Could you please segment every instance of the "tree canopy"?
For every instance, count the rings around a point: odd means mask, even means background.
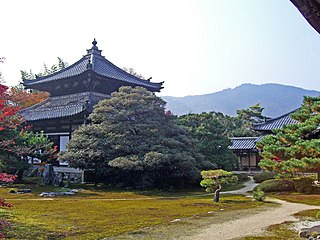
[[[206,160],[212,163],[216,169],[219,168],[227,170],[232,170],[236,168],[238,162],[236,157],[228,147],[231,143],[230,139],[227,136],[227,131],[226,126],[221,123],[222,120],[226,120],[226,118],[220,114],[214,113],[203,113],[199,114],[189,114],[178,117],[178,122],[188,130],[197,141],[196,147],[199,152],[204,155]]]
[[[262,168],[270,171],[274,171],[280,174],[292,174],[298,172],[320,172],[320,141],[319,136],[320,128],[319,130],[320,122],[320,97],[305,97],[301,108],[291,115],[292,118],[298,121],[298,123],[284,126],[283,128],[275,131],[276,135],[269,135],[263,138],[263,140],[257,145],[263,150],[261,154],[263,159],[259,164]]]
[[[201,175],[203,179],[200,183],[201,186],[206,188],[207,193],[208,192],[214,192],[214,196],[213,201],[215,202],[219,202],[220,192],[222,188],[221,184],[236,183],[238,180],[237,176],[233,175],[233,173],[220,169],[216,170],[203,171],[202,170]]]
[[[38,77],[46,76],[52,74],[65,68],[68,66],[68,65],[69,64],[62,59],[63,58],[57,57],[58,62],[50,67],[49,67],[45,64],[43,64],[43,69],[39,72],[36,74],[34,74],[32,70],[29,70],[29,72],[24,70],[20,70],[22,80],[28,79],[28,80],[32,79],[36,79]]]
[[[138,187],[165,187],[186,184],[196,184],[200,177],[200,169],[209,168],[213,165],[203,161],[202,155],[197,153],[194,141],[183,128],[177,125],[171,117],[165,114],[165,102],[154,94],[141,87],[121,87],[118,92],[113,93],[111,99],[100,101],[94,108],[93,112],[89,117],[91,123],[83,126],[74,132],[73,136],[67,147],[67,151],[59,158],[68,160],[72,166],[84,169],[93,169],[97,178],[103,176],[110,183]]]
[[[33,90],[34,91],[26,90],[25,90],[22,84],[19,84],[16,86],[11,87],[7,94],[8,94],[9,97],[11,102],[14,106],[18,106],[21,109],[23,109],[44,101],[49,98],[49,94],[50,93]],[[28,71],[25,71],[21,70],[21,76],[22,80],[29,79],[35,79],[38,77],[40,77],[52,74],[65,68],[68,66],[68,63],[63,60],[62,58],[58,57],[58,62],[50,67],[48,67],[45,63],[43,67],[43,68],[38,74],[34,74],[32,70]]]
[[[8,87],[0,84],[0,166],[1,170],[14,171],[18,170],[21,172],[29,166],[27,162],[27,157],[36,157],[40,159],[48,159],[54,152],[52,145],[48,138],[41,133],[32,133],[22,117],[17,114],[19,108],[11,104],[12,101],[8,98],[7,91]]]
[[[21,84],[19,84],[19,85],[11,87],[8,93],[8,97],[13,105],[19,107],[19,109],[23,109],[31,106],[44,101],[48,99],[50,93],[38,91],[32,91],[25,90]]]
[[[252,130],[252,125],[258,123],[260,123],[268,119],[270,119],[262,114],[264,108],[260,106],[260,102],[246,109],[243,109],[237,110],[237,116],[235,120],[237,127],[234,131],[234,136],[239,137],[259,136],[259,133]]]

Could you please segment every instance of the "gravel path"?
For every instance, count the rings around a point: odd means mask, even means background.
[[[274,208],[264,211],[257,213],[259,214],[252,215],[231,221],[226,222],[218,224],[213,224],[207,228],[203,230],[197,235],[189,237],[183,237],[183,239],[194,240],[202,240],[211,239],[209,240],[221,239],[225,240],[238,238],[253,235],[262,235],[267,227],[271,225],[278,224],[282,223],[286,221],[298,221],[292,214],[302,211],[312,209],[319,209],[319,206],[314,206],[303,204],[295,203],[291,203],[284,201],[276,199],[268,198],[265,200],[275,202],[280,204],[280,207]],[[247,194],[247,191],[251,191],[255,185],[252,180],[246,183],[246,187],[242,189],[225,193],[243,194]]]
[[[256,184],[251,176],[250,178],[249,176],[250,180],[244,183],[245,187],[238,190],[223,192],[221,192],[221,194],[225,193],[230,194],[239,194],[248,195],[248,192],[253,190],[255,186],[259,185],[257,182]]]

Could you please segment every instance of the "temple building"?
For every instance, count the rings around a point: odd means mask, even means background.
[[[279,129],[286,125],[291,124],[296,124],[297,122],[296,120],[292,119],[290,115],[295,111],[292,111],[281,116],[273,119],[268,120],[262,123],[252,125],[254,130],[261,133],[261,136],[257,137],[237,137],[231,138],[231,144],[228,148],[234,152],[237,155],[239,163],[239,170],[259,170],[258,164],[261,159],[259,154],[259,150],[255,144],[260,141],[263,137],[269,134],[273,134],[273,130]]]
[[[161,92],[163,82],[156,83],[142,79],[130,74],[113,64],[100,54],[102,51],[98,49],[96,40],[93,40],[91,49],[87,50],[87,54],[83,56],[80,60],[69,66],[53,74],[30,80],[24,80],[23,84],[26,89],[32,89],[40,91],[45,91],[50,93],[50,97],[45,101],[20,111],[20,113],[33,128],[33,131],[44,131],[54,143],[60,151],[64,151],[73,131],[78,128],[81,124],[85,123],[88,116],[93,111],[93,106],[101,100],[106,99],[111,97],[111,93],[116,91],[122,86],[143,87],[152,92]]]

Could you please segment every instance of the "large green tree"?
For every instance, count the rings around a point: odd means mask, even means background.
[[[291,115],[292,118],[298,121],[298,123],[284,126],[283,128],[275,131],[276,134],[267,136],[257,145],[263,150],[261,154],[263,159],[259,164],[262,168],[270,171],[274,171],[280,174],[285,175],[289,174],[291,175],[297,172],[320,172],[320,141],[319,137],[320,127],[320,97],[305,97],[301,108]]]
[[[118,92],[113,93],[111,99],[101,101],[94,107],[94,111],[89,117],[91,123],[86,125],[75,131],[65,154],[59,157],[69,161],[71,166],[94,170],[97,179],[102,176],[108,183],[137,187],[165,187],[183,184],[196,184],[200,179],[200,169],[213,167],[212,165],[203,161],[202,155],[197,153],[194,141],[183,128],[177,125],[171,117],[165,114],[165,102],[154,94],[141,87],[121,87]]]
[[[264,109],[265,108],[261,107],[260,103],[257,104],[253,105],[246,109],[243,109],[237,110],[237,115],[235,119],[234,118],[236,125],[237,123],[237,127],[234,131],[234,136],[240,137],[259,136],[259,133],[252,130],[252,125],[255,124],[260,123],[268,119],[270,119],[262,114],[262,113]]]
[[[202,113],[200,114],[189,114],[179,117],[178,122],[188,130],[197,141],[196,147],[200,153],[204,155],[206,160],[212,163],[216,169],[220,169],[231,170],[235,169],[238,163],[237,158],[228,147],[231,143],[230,139],[227,136],[227,129],[221,122],[222,119],[218,119],[217,115],[223,118],[216,113]]]

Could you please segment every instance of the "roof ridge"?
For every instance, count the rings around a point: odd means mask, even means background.
[[[54,76],[64,72],[72,68],[76,65],[85,60],[87,60],[84,58],[88,57],[88,53],[87,55],[85,55],[80,59],[74,63],[65,68],[62,69],[58,71],[48,75],[39,77],[35,79],[24,79],[23,82],[24,84],[26,80],[27,82],[28,83],[36,83],[41,82],[41,81]]]
[[[251,140],[256,139],[260,137],[232,137],[229,139],[244,139],[242,140],[249,139],[247,140],[253,139]]]
[[[136,76],[131,74],[117,66],[109,60],[104,57],[105,56],[100,55],[100,57],[101,57],[107,62],[117,69],[118,70],[119,70],[126,75],[134,78],[139,81],[145,82],[149,84],[161,84],[165,81],[161,82],[150,82],[149,80],[140,78]]]
[[[271,120],[265,120],[267,121],[260,123],[256,123],[252,125],[254,126],[258,126],[273,122],[277,120],[286,116],[290,115],[298,110],[299,108],[296,109],[291,111],[287,113],[282,115],[275,118],[269,119]]]

